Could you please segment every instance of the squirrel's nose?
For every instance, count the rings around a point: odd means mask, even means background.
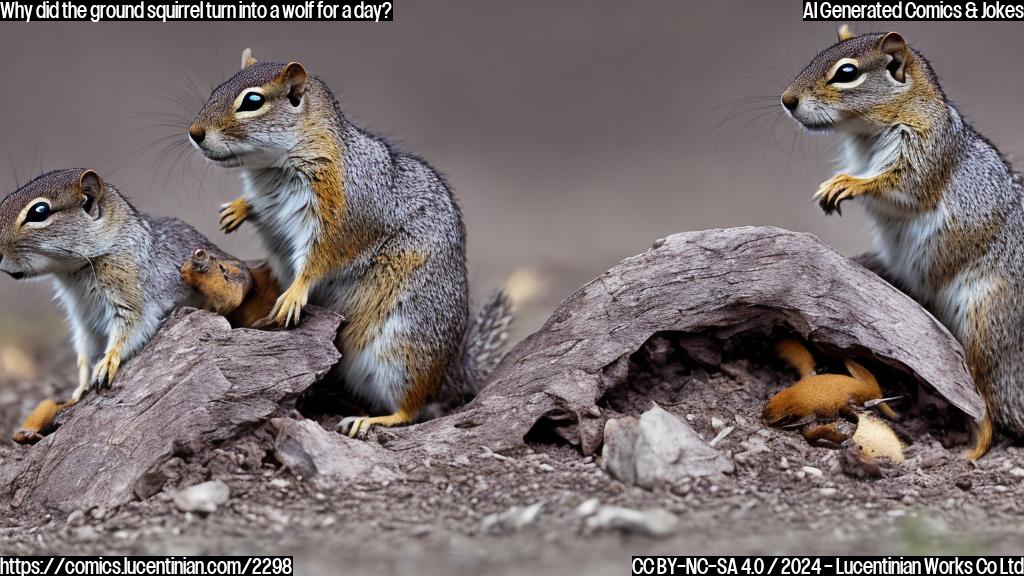
[[[201,125],[193,124],[189,129],[189,135],[192,140],[197,144],[201,144],[205,138],[206,134],[205,130]]]
[[[799,98],[795,95],[788,92],[783,94],[782,100],[782,104],[787,110],[792,111],[796,109],[799,104]]]

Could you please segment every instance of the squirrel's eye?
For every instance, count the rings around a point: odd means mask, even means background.
[[[835,72],[832,78],[828,82],[829,84],[834,83],[846,83],[851,82],[857,79],[859,75],[859,70],[853,63],[847,63],[840,66]]]
[[[259,109],[263,105],[265,100],[263,95],[257,92],[248,92],[243,98],[237,110],[239,112],[254,111]]]
[[[44,202],[39,202],[31,206],[26,215],[25,220],[26,223],[31,222],[41,222],[46,220],[51,213],[50,205]]]

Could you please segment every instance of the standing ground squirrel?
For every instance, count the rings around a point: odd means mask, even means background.
[[[0,269],[16,279],[52,276],[59,301],[66,310],[78,359],[79,383],[71,399],[76,402],[91,384],[95,390],[110,385],[123,361],[127,361],[147,343],[169,312],[181,306],[201,306],[201,296],[181,280],[180,265],[199,247],[221,254],[206,238],[185,223],[173,218],[154,218],[137,211],[114,187],[104,183],[94,171],[79,169],[66,169],[43,174],[0,201]]]
[[[421,159],[394,151],[386,142],[348,122],[327,85],[297,64],[257,63],[246,49],[241,71],[216,89],[189,129],[190,140],[208,159],[221,166],[240,168],[244,194],[223,208],[220,221],[226,233],[251,220],[268,251],[270,268],[284,290],[264,323],[288,327],[297,323],[306,301],[343,313],[349,322],[340,332],[340,376],[348,391],[370,411],[386,416],[347,419],[342,423],[354,437],[374,425],[390,426],[412,421],[443,383],[472,396],[501,353],[510,316],[507,298],[497,291],[474,320],[469,322],[464,227],[456,201],[443,179]]]
[[[973,423],[972,458],[980,458],[993,440],[990,414],[1001,427],[1018,434],[1024,432],[1024,386],[1020,380],[1024,364],[1024,308],[1019,299],[1024,290],[1024,199],[1019,178],[997,149],[965,121],[946,97],[928,61],[894,32],[854,36],[843,26],[837,43],[816,56],[781,97],[783,105],[796,120],[810,130],[834,130],[842,136],[845,146],[842,172],[822,184],[815,197],[827,214],[838,210],[843,200],[861,198],[869,217],[881,270],[933,313],[964,346],[971,372],[989,410],[983,420]]]

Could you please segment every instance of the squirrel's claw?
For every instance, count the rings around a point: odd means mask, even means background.
[[[219,213],[219,221],[221,229],[224,233],[230,233],[236,230],[249,218],[250,206],[244,199],[239,198],[231,202],[222,206]]]
[[[340,433],[346,435],[351,438],[364,438],[372,426],[380,426],[389,427],[409,423],[413,421],[415,415],[410,413],[405,410],[399,410],[393,414],[385,416],[371,417],[346,417],[339,422],[337,429]]]
[[[371,425],[367,423],[371,418],[366,417],[346,417],[340,421],[337,427],[338,432],[351,438],[355,438],[365,436],[366,432],[370,429]]]
[[[821,184],[814,196],[814,200],[818,201],[820,207],[829,215],[834,212],[841,215],[841,202],[862,195],[860,180],[846,174],[839,174]]]
[[[120,353],[116,350],[110,350],[104,357],[94,368],[92,376],[92,382],[91,386],[94,391],[98,391],[110,387],[118,371],[121,361]]]
[[[298,284],[294,284],[279,297],[269,315],[253,325],[257,328],[262,328],[270,326],[278,326],[286,328],[297,326],[300,321],[302,308],[308,303],[308,288]]]

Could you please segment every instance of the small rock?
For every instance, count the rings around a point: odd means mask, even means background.
[[[496,533],[513,531],[517,531],[532,525],[537,521],[544,507],[544,502],[538,502],[526,507],[518,506],[514,506],[502,513],[489,514],[482,521],[482,526],[485,532]]]
[[[1010,475],[1011,475],[1018,478],[1024,477],[1024,468],[1018,467],[1014,467],[1009,471]]]
[[[780,470],[787,470],[791,467],[790,466],[788,459],[785,456],[781,457],[778,465]]]
[[[600,507],[600,501],[596,498],[592,498],[583,502],[576,508],[575,513],[582,518],[586,518],[596,513]]]
[[[972,482],[969,477],[965,476],[956,479],[955,484],[957,487],[964,491],[969,491],[972,487]]]
[[[99,533],[94,526],[86,525],[84,526],[76,527],[73,531],[74,537],[81,540],[92,540],[98,537]]]
[[[350,439],[334,432],[327,431],[316,422],[311,420],[300,421],[288,418],[278,418],[271,421],[278,431],[275,441],[274,456],[295,475],[312,479],[318,486],[331,486],[354,480],[384,482],[402,476],[386,466],[387,460],[368,443]],[[430,461],[423,461],[424,467],[430,469]]]
[[[159,470],[155,470],[144,474],[137,480],[134,486],[134,492],[137,497],[142,500],[146,500],[160,492],[168,479],[164,473]]]
[[[586,527],[594,531],[613,530],[633,534],[637,534],[655,538],[666,538],[675,532],[680,520],[673,514],[661,508],[642,510],[638,510],[613,506],[602,506],[586,520]]]
[[[800,469],[807,475],[813,477],[822,477],[824,473],[821,469],[815,467],[809,466],[805,466]]]
[[[713,416],[710,421],[712,429],[718,432],[723,428],[725,424],[723,420],[717,416]]]
[[[215,480],[190,486],[179,491],[175,494],[173,499],[177,508],[184,512],[212,513],[220,506],[228,501],[230,494],[228,486],[219,480]]]
[[[604,434],[605,442],[602,452],[603,466],[610,475],[626,484],[633,484],[648,489],[661,485],[677,483],[682,477],[697,477],[714,476],[732,472],[734,468],[731,461],[706,443],[692,427],[655,404],[638,419],[630,417],[606,421]]]
[[[78,526],[84,523],[85,515],[81,509],[77,509],[70,513],[67,518],[66,522],[68,526]]]

